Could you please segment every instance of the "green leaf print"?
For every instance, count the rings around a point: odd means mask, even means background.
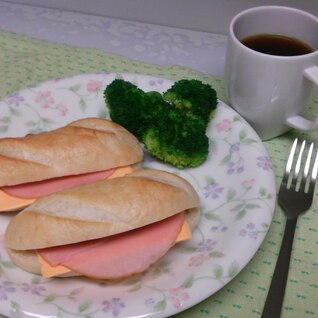
[[[231,155],[226,155],[222,160],[220,164],[221,165],[226,165],[231,159]]]
[[[260,205],[253,203],[250,203],[246,204],[245,208],[248,209],[255,209],[260,208]]]
[[[79,288],[72,290],[70,293],[71,296],[75,296],[81,293],[83,289],[84,288]]]
[[[6,125],[0,125],[0,133],[4,133],[7,132],[8,128],[8,126]]]
[[[81,88],[81,84],[77,84],[75,85],[74,85],[70,87],[69,88],[70,91],[75,92],[79,91]]]
[[[239,140],[242,142],[247,136],[247,134],[245,130],[241,130],[243,131],[240,131],[239,136]]]
[[[194,276],[192,274],[188,279],[184,281],[184,282],[181,286],[181,287],[186,288],[191,288],[193,284],[194,280]]]
[[[79,102],[81,111],[84,112],[86,108],[86,103],[84,99],[82,97]]]
[[[221,221],[222,219],[221,217],[211,212],[209,212],[205,214],[205,218],[209,220],[217,221]]]
[[[254,139],[250,138],[246,138],[242,140],[241,139],[241,144],[243,145],[247,145],[247,146],[258,142]]]
[[[246,214],[246,210],[245,209],[241,210],[236,216],[235,219],[236,221],[240,220],[244,218]]]
[[[7,124],[10,122],[10,117],[6,116],[4,116],[0,118],[0,123]]]
[[[155,306],[154,307],[155,310],[161,312],[163,312],[165,310],[166,306],[166,301],[164,300],[160,300],[162,301],[157,302]]]
[[[35,275],[33,276],[31,282],[32,280],[32,284],[37,284],[41,283],[41,276]]]
[[[79,305],[78,310],[81,314],[82,313],[87,310],[87,309],[91,307],[91,302],[87,301],[88,302],[85,302]]]
[[[11,107],[10,109],[10,113],[14,116],[20,117],[21,115],[22,117],[22,112],[19,110],[15,108]]]
[[[259,193],[261,197],[266,197],[267,193],[267,192],[266,188],[261,187],[259,190]]]
[[[236,262],[232,262],[228,270],[228,275],[231,279],[232,278],[237,275],[237,274],[239,270],[239,264]]]
[[[53,302],[56,298],[56,296],[54,295],[47,295],[44,299],[43,301],[46,303],[48,303]]]
[[[228,193],[227,191],[227,195],[226,197],[227,201],[231,201],[235,196],[236,195],[236,191],[233,189],[229,189]]]
[[[9,261],[3,261],[2,263],[3,267],[8,268],[16,268],[15,264],[13,262]]]
[[[212,251],[214,252],[209,253],[209,257],[214,258],[219,258],[224,256],[225,255],[221,252],[217,251]]]
[[[223,274],[223,267],[219,265],[214,265],[213,271],[215,278],[222,278]]]

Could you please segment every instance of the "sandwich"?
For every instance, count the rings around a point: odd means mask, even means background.
[[[13,211],[20,210],[32,203],[38,198],[67,188],[107,178],[120,176],[133,171],[143,159],[143,151],[137,139],[123,127],[107,119],[95,118],[85,118],[73,122],[61,128],[36,134],[30,134],[24,137],[0,139],[0,211]]]
[[[41,198],[14,216],[9,223],[6,230],[4,240],[6,248],[13,262],[23,270],[46,277],[84,276],[95,279],[114,280],[126,278],[145,271],[167,253],[178,242],[191,239],[193,230],[199,221],[199,197],[192,185],[182,178],[176,175],[165,171],[152,169],[140,169],[122,177],[99,181],[70,189],[65,190]]]

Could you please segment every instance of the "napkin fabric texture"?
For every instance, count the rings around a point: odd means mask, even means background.
[[[0,98],[19,90],[46,80],[73,75],[87,73],[114,72],[123,72],[145,74],[176,80],[184,78],[190,78],[198,79],[213,86],[216,90],[220,99],[227,103],[222,79],[205,74],[183,67],[175,66],[167,67],[147,64],[95,49],[79,48],[52,43],[9,32],[0,31]],[[210,317],[225,318],[260,318],[262,310],[276,262],[281,242],[285,224],[285,218],[281,209],[276,207],[272,223],[263,243],[252,260],[235,278],[218,292],[190,309],[174,316],[176,318]],[[291,264],[282,314],[283,318],[318,317],[318,207],[318,184],[317,186],[313,206],[308,212],[299,218],[295,236]],[[273,163],[278,189],[292,142],[295,136],[318,142],[318,133],[305,134],[293,131],[264,143]],[[313,117],[318,111],[318,102],[314,99],[308,107],[307,115]]]

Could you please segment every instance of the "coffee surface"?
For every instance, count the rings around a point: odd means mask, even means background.
[[[302,55],[310,53],[314,51],[312,47],[298,38],[290,37],[285,35],[277,34],[257,34],[245,38],[241,40],[241,43],[250,48],[261,53],[272,55],[285,56],[293,56]]]

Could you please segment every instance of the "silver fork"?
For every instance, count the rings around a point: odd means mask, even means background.
[[[318,163],[318,150],[314,161],[312,159],[315,145],[311,143],[308,150],[306,159],[304,164],[302,159],[306,152],[306,141],[303,141],[300,148],[298,158],[295,164],[293,164],[298,142],[297,137],[292,146],[286,166],[285,172],[282,181],[278,194],[278,202],[286,216],[286,223],[282,242],[277,262],[270,287],[262,314],[262,318],[278,318],[280,317],[287,279],[294,235],[298,217],[302,213],[308,210],[312,206],[315,184],[317,179]]]

